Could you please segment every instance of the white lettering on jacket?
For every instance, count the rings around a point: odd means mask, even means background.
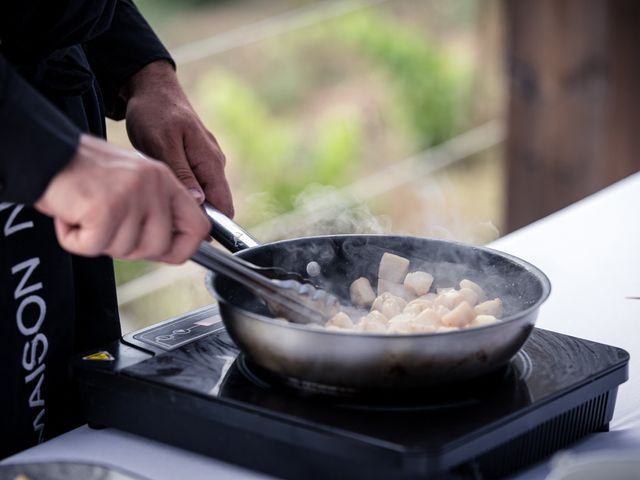
[[[27,272],[22,277],[14,293],[14,299],[16,299],[37,290],[42,289],[42,283],[40,282],[34,284],[28,287],[25,286],[33,272],[40,262],[39,258],[32,258],[32,259],[22,262],[12,267],[11,272],[14,275],[22,270],[27,269]]]
[[[13,209],[9,215],[9,217],[4,226],[4,236],[7,237],[21,230],[32,228],[34,225],[32,221],[25,221],[21,223],[15,223],[18,215],[22,210],[24,206],[19,204],[17,205],[6,202],[0,204],[0,212],[6,209],[13,207]]]
[[[46,402],[44,388],[45,363],[49,345],[48,337],[40,330],[46,319],[47,307],[45,299],[37,293],[44,289],[43,283],[36,279],[41,261],[39,257],[33,256],[10,267],[11,275],[17,276],[17,285],[13,293],[13,297],[16,302],[15,309],[15,320],[18,330],[24,339],[21,364],[24,374],[24,383],[30,386],[30,394],[25,400],[29,409],[35,409],[32,424],[33,431],[39,444],[44,438]],[[11,209],[2,229],[3,237],[8,238],[20,232],[33,228],[34,224],[32,220],[23,218],[29,211],[23,211],[24,206],[5,202],[0,204],[0,212]]]

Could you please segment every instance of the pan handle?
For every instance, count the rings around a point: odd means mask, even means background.
[[[211,223],[211,228],[210,232],[211,236],[225,248],[233,253],[260,245],[258,241],[242,228],[208,202],[204,202],[203,207],[205,213]]]

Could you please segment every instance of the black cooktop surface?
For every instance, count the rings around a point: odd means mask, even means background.
[[[426,474],[449,475],[456,468],[474,462],[476,473],[487,476],[501,475],[532,461],[589,432],[606,429],[612,414],[617,386],[627,379],[628,354],[621,349],[536,328],[523,348],[505,369],[462,385],[447,385],[427,390],[404,392],[363,392],[347,395],[318,394],[295,389],[257,367],[240,353],[212,311],[205,311],[129,335],[114,353],[116,362],[84,362],[81,383],[98,388],[92,373],[116,373],[117,388],[148,392],[153,402],[173,403],[173,410],[183,400],[183,414],[176,413],[176,423],[190,415],[220,421],[266,441],[282,442],[328,459],[333,455],[341,456],[340,448],[349,450],[348,458],[357,462],[381,460],[380,467],[372,469],[383,477]],[[122,418],[132,413],[113,407],[108,414],[98,413],[100,399],[88,405],[98,422],[127,429]],[[156,430],[148,431],[141,425],[130,430],[184,446],[184,442],[172,440]],[[289,476],[288,471],[248,464],[270,473]],[[206,431],[197,434],[195,426],[190,435],[206,435]]]

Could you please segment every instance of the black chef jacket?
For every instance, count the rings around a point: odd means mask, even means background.
[[[30,207],[42,194],[52,177],[70,161],[76,149],[81,131],[105,136],[104,114],[116,119],[123,119],[125,106],[118,92],[124,81],[148,63],[161,59],[171,62],[170,56],[130,0],[22,0],[0,2],[0,459],[83,423],[69,372],[69,359],[74,353],[89,350],[120,335],[112,264],[109,258],[82,258],[63,251],[57,243],[52,220]]]

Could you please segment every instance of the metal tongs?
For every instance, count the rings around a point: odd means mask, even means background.
[[[275,315],[284,317],[291,322],[304,324],[313,323],[322,325],[340,310],[340,302],[335,296],[306,282],[293,278],[298,275],[274,267],[270,268],[260,267],[244,260],[219,250],[203,240],[195,254],[191,257],[193,261],[214,272],[228,277],[236,281],[264,300]]]

